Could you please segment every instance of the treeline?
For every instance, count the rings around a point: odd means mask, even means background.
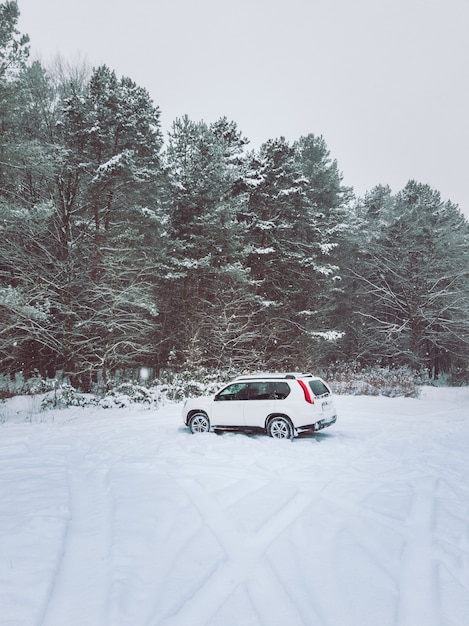
[[[407,366],[437,378],[442,372],[462,381],[468,374],[469,265],[468,256],[468,223],[456,205],[441,199],[439,192],[412,180],[396,195],[381,185],[359,199],[342,184],[342,176],[323,139],[312,134],[291,143],[282,138],[270,140],[254,151],[235,123],[224,118],[210,124],[183,118],[175,121],[166,141],[161,131],[160,112],[144,89],[105,66],[88,71],[59,65],[52,71],[28,59],[28,39],[17,31],[18,9],[16,2],[4,2],[0,7],[0,371],[51,376],[60,369],[86,391],[99,374],[106,380],[117,369],[141,367],[180,370],[202,366],[217,369],[321,369],[335,363],[354,362],[360,365]]]

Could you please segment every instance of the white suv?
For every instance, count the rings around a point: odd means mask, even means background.
[[[330,388],[323,380],[310,374],[279,373],[239,376],[213,396],[188,399],[184,404],[183,417],[185,423],[193,433],[215,430],[242,430],[265,432],[273,438],[291,438],[303,432],[315,432],[327,427],[334,423],[337,417]]]

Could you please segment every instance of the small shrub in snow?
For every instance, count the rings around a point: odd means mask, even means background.
[[[350,364],[336,364],[327,371],[324,376],[330,385],[334,393],[341,395],[367,395],[393,397],[418,397],[420,377],[408,367],[401,367],[397,368],[377,366],[362,368],[356,363]]]
[[[48,392],[44,397],[41,404],[41,410],[45,410],[57,408],[60,409],[71,407],[84,407],[96,404],[96,401],[94,397],[90,395],[77,392],[70,384],[63,384],[55,387],[53,390]]]
[[[154,408],[174,400],[176,395],[170,385],[156,381],[148,387],[132,382],[121,383],[108,391],[104,397],[99,402],[99,406],[106,408],[114,408],[119,407],[124,408],[136,404],[150,408]]]
[[[0,375],[0,398],[8,398],[20,395],[35,395],[45,393],[53,388],[53,381],[43,378],[38,374],[25,379],[23,372],[17,372],[13,375],[5,374]]]
[[[146,387],[130,382],[121,383],[121,384],[107,392],[105,396],[99,401],[99,405],[104,408],[112,408],[119,407],[124,408],[133,404],[144,404],[149,405],[153,403],[154,399],[151,390]]]
[[[236,374],[226,371],[211,371],[204,368],[200,367],[195,369],[176,372],[165,371],[156,383],[166,389],[166,396],[168,400],[175,401],[181,401],[189,397],[194,397],[214,394],[223,384],[231,379]]]

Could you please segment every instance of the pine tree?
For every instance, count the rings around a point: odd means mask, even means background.
[[[367,198],[368,214],[372,207],[374,218],[379,221],[379,228],[375,228],[365,245],[363,260],[356,267],[362,290],[360,313],[374,340],[369,347],[371,355],[385,363],[406,364],[418,370],[426,370],[429,376],[437,378],[441,372],[456,372],[467,360],[469,341],[468,313],[469,309],[469,264],[468,247],[469,225],[457,207],[450,202],[443,202],[438,192],[425,185],[410,181],[402,191],[393,197],[379,189]]]
[[[91,374],[100,368],[105,373],[119,367],[132,367],[154,359],[157,318],[154,267],[162,251],[160,243],[161,217],[158,186],[161,176],[159,151],[162,143],[158,109],[153,106],[147,92],[128,79],[119,80],[107,67],[97,69],[88,81],[72,81],[66,86],[52,80],[37,63],[20,73],[16,114],[10,117],[9,135],[18,157],[3,191],[11,197],[4,211],[3,233],[5,237],[0,249],[1,279],[5,288],[5,302],[10,303],[8,335],[17,346],[12,363],[27,360],[43,372],[59,368],[72,375]],[[14,312],[27,311],[36,316],[26,329],[24,320],[18,318],[18,333],[14,331]],[[18,289],[18,297],[12,297],[11,288]]]
[[[244,266],[244,250],[241,236],[243,229],[237,219],[241,197],[236,190],[236,183],[242,174],[244,139],[234,124],[223,118],[210,126],[202,122],[192,122],[187,116],[174,122],[166,155],[168,178],[168,246],[169,254],[162,289],[166,296],[165,333],[168,338],[165,350],[179,349],[179,359],[191,365],[198,362],[219,366],[221,352],[213,349],[225,332],[225,318],[227,307],[242,320],[246,315],[245,301],[250,297],[247,288],[248,278]],[[227,359],[235,358],[234,351]]]
[[[20,13],[17,1],[7,1],[0,4],[0,84],[14,80],[18,72],[24,67],[29,55],[29,36],[21,33],[17,30],[17,26]]]
[[[17,2],[5,2],[0,5],[0,361],[5,372],[23,370],[25,374],[47,362],[48,355],[59,347],[52,328],[50,311],[52,304],[51,292],[47,280],[39,280],[36,274],[36,263],[38,256],[49,261],[47,278],[51,278],[49,249],[44,247],[51,211],[50,205],[43,201],[42,193],[52,172],[47,157],[50,151],[41,145],[42,136],[42,124],[31,125],[28,113],[32,116],[34,108],[34,100],[28,86],[27,75],[32,73],[27,66],[29,38],[17,31],[19,12]]]
[[[247,226],[251,251],[248,261],[252,276],[256,282],[258,297],[263,306],[263,312],[257,318],[264,331],[263,359],[269,367],[310,367],[321,361],[322,341],[338,337],[330,318],[332,307],[330,297],[338,277],[338,268],[334,261],[334,252],[337,247],[347,190],[342,188],[336,164],[330,160],[324,141],[311,135],[290,146],[283,138],[267,142],[253,159],[247,184],[249,191],[249,204],[243,218]]]
[[[162,139],[159,123],[159,111],[153,104],[146,91],[127,78],[118,79],[113,71],[104,66],[95,69],[83,94],[71,89],[66,101],[62,130],[64,143],[72,152],[72,159],[67,159],[60,185],[59,197],[66,198],[63,214],[72,216],[76,253],[84,253],[89,260],[86,283],[80,301],[75,300],[74,308],[80,321],[71,328],[71,339],[74,345],[73,368],[80,371],[101,368],[104,378],[117,367],[131,367],[153,359],[157,311],[154,288],[154,266],[160,253],[159,236],[161,222],[158,187],[161,178],[160,153]]]

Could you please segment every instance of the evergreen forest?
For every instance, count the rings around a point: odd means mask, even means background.
[[[18,31],[19,8],[15,1],[0,4],[0,374],[51,377],[60,371],[86,392],[99,377],[106,382],[117,371],[146,367],[157,373],[163,370],[296,370],[319,371],[338,364],[408,368],[432,379],[445,377],[453,384],[469,381],[469,223],[458,207],[429,186],[412,180],[396,194],[384,183],[360,197],[342,183],[342,175],[322,136],[308,134],[291,143],[280,136],[253,150],[235,122],[224,117],[211,123],[177,118],[165,138],[161,129],[160,110],[143,88],[104,65],[91,69],[57,62],[52,70],[29,58],[28,37]]]

